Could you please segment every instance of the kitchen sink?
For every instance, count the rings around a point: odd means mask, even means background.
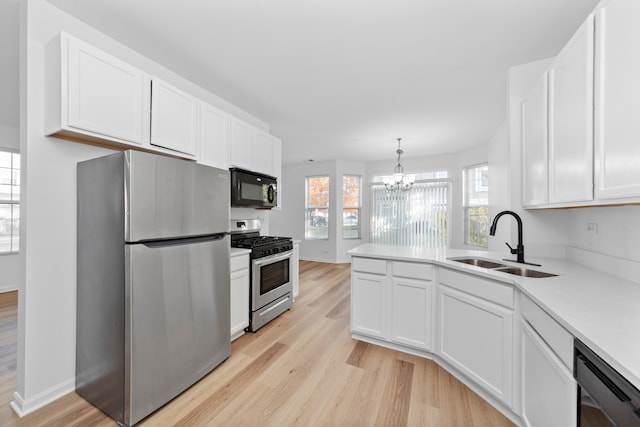
[[[503,272],[515,275],[524,276],[522,277],[541,278],[552,277],[557,276],[556,274],[548,273],[515,266],[507,267],[496,268],[495,271]]]
[[[556,274],[548,273],[517,266],[511,266],[482,258],[472,257],[465,257],[461,258],[449,258],[449,260],[492,270],[525,277],[534,278],[544,278],[557,276]]]
[[[476,258],[470,257],[472,258],[449,258],[450,260],[467,264],[480,267],[491,269],[502,267],[508,267],[507,265],[484,259],[480,258]]]

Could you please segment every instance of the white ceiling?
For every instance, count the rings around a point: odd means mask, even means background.
[[[270,124],[271,133],[283,139],[283,160],[286,164],[311,159],[382,160],[395,158],[396,137],[402,137],[406,157],[454,152],[485,143],[506,117],[506,80],[508,67],[555,56],[599,0],[167,0],[48,0],[55,5]],[[5,81],[1,83],[11,89],[9,98],[16,110],[7,114],[8,120],[17,123],[17,95]],[[6,4],[14,10],[19,0],[1,0],[0,15]],[[17,27],[0,22],[1,31],[17,34]],[[0,122],[6,121],[2,106]]]

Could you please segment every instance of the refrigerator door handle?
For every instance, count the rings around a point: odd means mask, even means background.
[[[147,247],[152,248],[157,248],[173,246],[187,245],[197,243],[201,243],[222,240],[229,234],[225,232],[224,233],[195,237],[172,239],[164,240],[140,242],[138,243]]]

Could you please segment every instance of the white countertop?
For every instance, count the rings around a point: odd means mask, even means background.
[[[453,261],[447,258],[455,257],[474,256],[502,262],[503,254],[481,251],[400,247],[372,244],[365,244],[348,251],[349,255],[392,260],[427,262],[513,284],[531,298],[572,334],[582,341],[640,390],[640,283],[629,281],[567,260],[547,258],[526,258],[526,262],[537,262],[542,267],[526,266],[512,262],[504,263],[556,274],[556,277],[542,278],[528,278],[490,270]]]

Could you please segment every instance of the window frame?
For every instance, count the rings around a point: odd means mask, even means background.
[[[488,227],[489,217],[488,213],[489,205],[488,197],[489,189],[489,167],[488,162],[482,162],[462,167],[462,206],[463,236],[463,245],[486,249],[488,247]],[[487,192],[486,203],[480,204],[472,204],[470,200],[470,193],[468,188],[469,184],[469,179],[468,174],[472,171],[479,171],[473,173],[481,173],[480,170],[486,167],[486,185],[481,184],[480,191]],[[485,221],[487,232],[484,238],[484,242],[472,242],[470,222],[471,223],[470,213],[472,209],[477,209],[484,208],[486,212],[486,219]]]
[[[343,174],[342,177],[342,239],[347,240],[357,240],[362,238],[361,230],[362,228],[362,176],[354,174]],[[357,206],[344,206],[345,194],[345,178],[357,178],[358,200]],[[345,236],[345,213],[348,211],[352,211],[357,210],[356,236]]]
[[[19,222],[20,216],[21,177],[20,176],[21,167],[20,165],[21,157],[18,151],[2,147],[0,147],[0,152],[10,154],[10,167],[0,166],[0,168],[9,170],[9,177],[8,182],[0,182],[0,184],[7,185],[10,187],[8,198],[0,198],[0,206],[4,205],[10,208],[10,215],[8,223],[9,231],[6,233],[7,223],[5,220],[2,225],[0,231],[9,236],[9,250],[4,250],[0,249],[0,256],[19,254],[20,230]]]
[[[305,231],[305,240],[329,240],[330,236],[329,228],[330,222],[330,209],[331,187],[331,179],[329,174],[323,174],[319,175],[305,176],[305,221],[304,225]],[[327,190],[326,205],[310,205],[310,184],[312,179],[325,178],[327,179]],[[311,235],[310,220],[313,211],[318,211],[323,209],[326,210],[325,224],[326,230],[326,236],[316,237]]]

